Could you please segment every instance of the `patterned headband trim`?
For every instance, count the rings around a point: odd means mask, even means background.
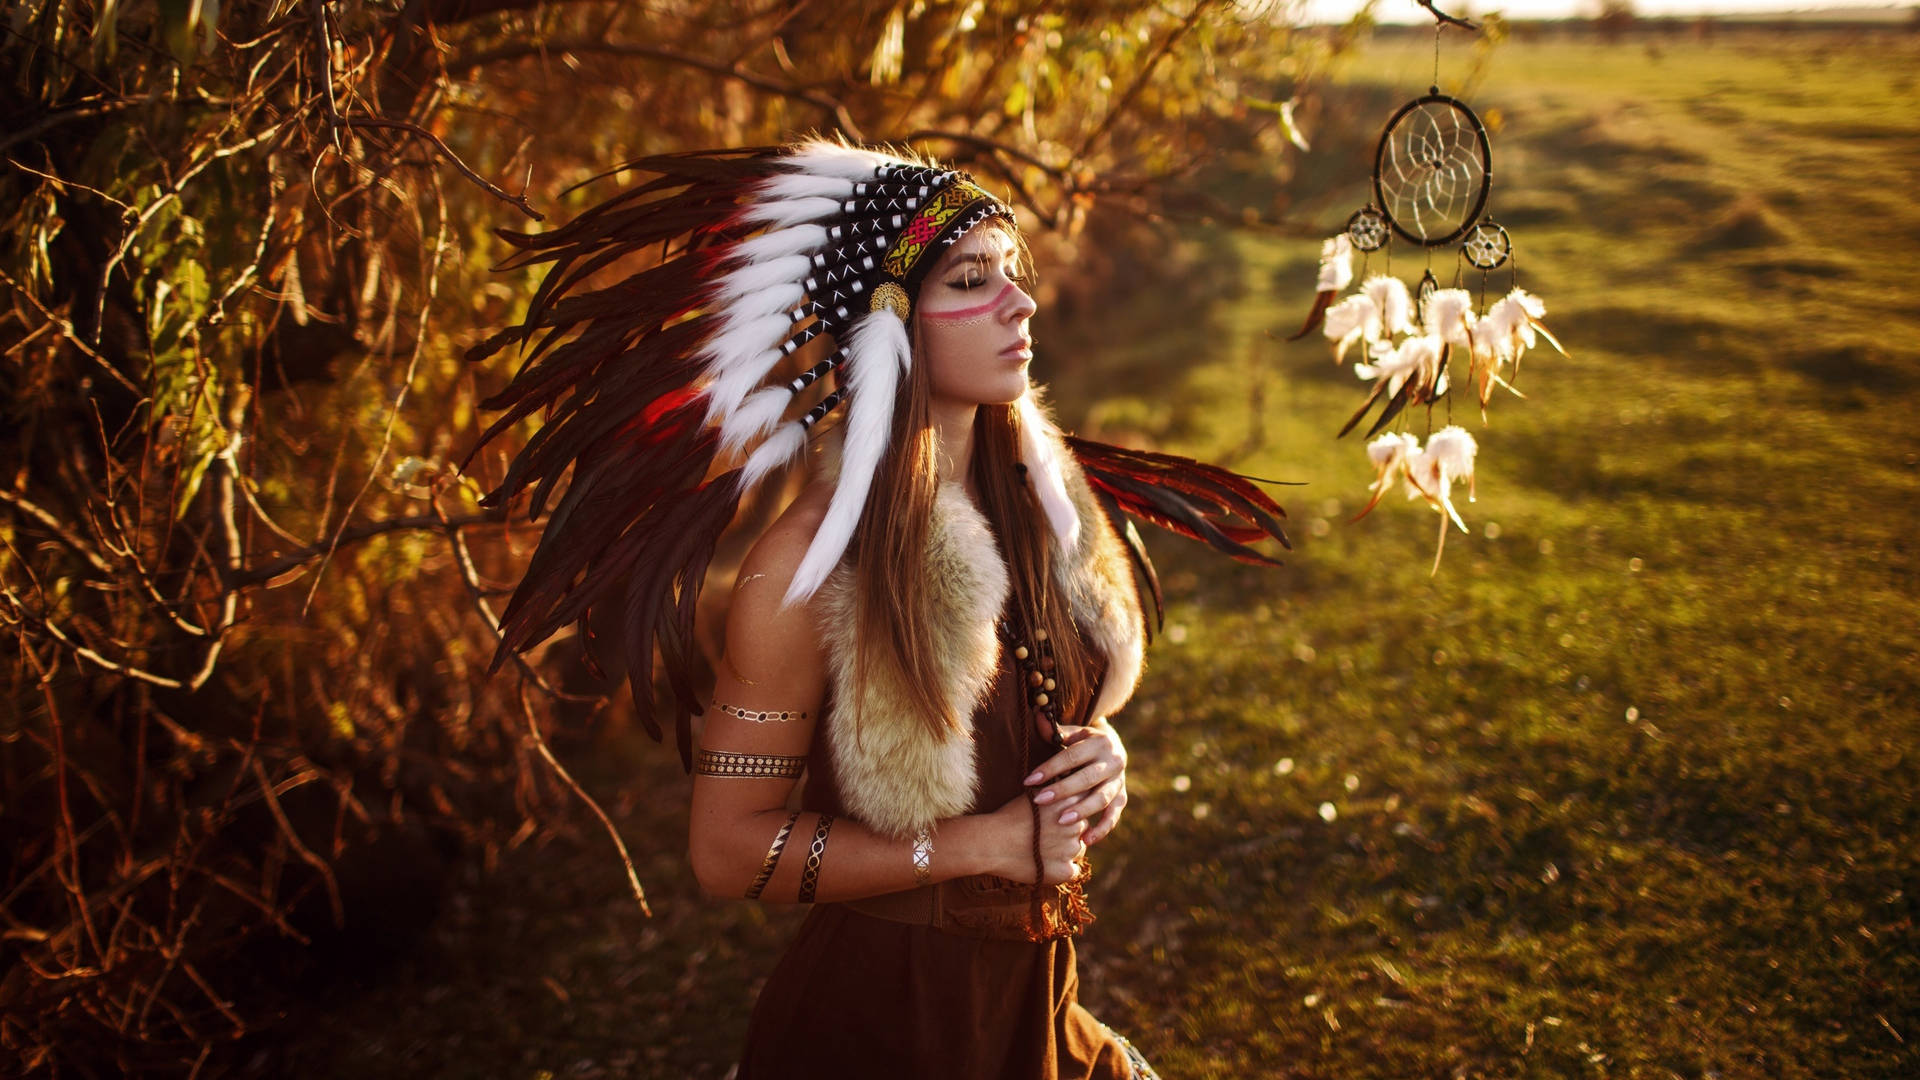
[[[942,189],[918,211],[897,237],[884,259],[883,266],[888,274],[902,281],[910,280],[931,252],[950,245],[988,217],[999,216],[1012,220],[1011,211],[997,199],[969,179],[959,178]]]

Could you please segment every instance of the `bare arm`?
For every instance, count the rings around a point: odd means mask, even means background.
[[[806,496],[766,534],[743,564],[730,612],[714,701],[752,713],[786,714],[786,719],[750,719],[711,707],[700,742],[703,751],[803,759],[814,737],[827,681],[827,660],[807,607],[782,607],[784,593],[818,522],[817,501]],[[701,888],[715,897],[743,897],[766,861],[771,844],[792,813],[785,806],[796,782],[788,778],[707,775],[695,770],[689,852]],[[1034,880],[1033,827],[1026,796],[1019,796],[995,812],[944,819],[935,828],[931,881],[987,872],[1022,881]],[[813,900],[824,901],[856,899],[915,887],[912,840],[883,837],[846,817],[833,823],[819,864]],[[820,814],[805,811],[796,820],[759,899],[788,903],[798,898]],[[1042,814],[1040,837],[1047,882],[1064,881],[1073,874],[1072,861],[1083,849],[1084,820],[1061,826],[1054,815]]]

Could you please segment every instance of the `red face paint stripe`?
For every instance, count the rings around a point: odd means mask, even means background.
[[[952,320],[974,318],[987,314],[999,308],[1016,287],[1012,284],[1007,284],[992,300],[975,307],[942,312],[920,311],[922,317],[932,320]]]

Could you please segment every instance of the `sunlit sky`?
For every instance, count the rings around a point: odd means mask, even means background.
[[[1642,15],[1675,15],[1767,13],[1821,9],[1883,7],[1909,10],[1908,4],[1878,4],[1856,0],[1632,0],[1633,8]],[[1558,18],[1595,13],[1601,0],[1473,0],[1469,2],[1438,0],[1441,10],[1461,15],[1460,7],[1475,13],[1498,11],[1511,18]],[[1430,22],[1432,17],[1412,0],[1380,0],[1374,12],[1381,22]],[[1361,0],[1307,0],[1309,22],[1342,22],[1362,6]]]

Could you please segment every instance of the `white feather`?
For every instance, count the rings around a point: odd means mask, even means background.
[[[1546,311],[1544,303],[1540,298],[1520,288],[1515,288],[1507,295],[1506,299],[1518,304],[1529,318],[1534,319],[1543,318]]]
[[[1370,341],[1412,331],[1411,316],[1411,300],[1405,284],[1398,279],[1384,275],[1375,275],[1363,283],[1362,290],[1374,303],[1381,320],[1368,336]]]
[[[813,224],[801,224],[766,232],[739,242],[727,253],[730,257],[750,263],[764,263],[784,256],[813,253],[825,247],[828,241],[825,227]]]
[[[1030,390],[1017,401],[1022,431],[1022,461],[1026,466],[1043,511],[1064,553],[1076,551],[1080,536],[1081,522],[1066,486],[1064,473],[1057,455],[1061,442],[1058,431],[1042,411]]]
[[[796,285],[805,279],[811,266],[811,260],[804,255],[794,254],[763,260],[749,261],[720,276],[716,282],[714,297],[723,304],[785,285]]]
[[[1471,434],[1463,428],[1450,425],[1429,437],[1427,449],[1430,456],[1435,460],[1440,476],[1443,497],[1447,497],[1451,482],[1464,479],[1469,485],[1469,500],[1474,501],[1474,463],[1478,447]],[[1465,527],[1452,511],[1450,498],[1446,498],[1447,510],[1464,531]]]
[[[708,403],[706,422],[722,422],[742,407],[742,403],[787,355],[776,347],[765,351],[750,361],[737,362],[719,371],[706,388]]]
[[[785,355],[779,347],[791,331],[793,321],[785,314],[735,314],[730,312],[719,317],[719,328],[704,344],[697,356],[709,381],[707,420],[712,421],[723,418],[739,407],[742,400],[760,384]]]
[[[888,309],[861,315],[847,336],[847,358],[839,369],[848,379],[849,398],[841,471],[825,515],[782,600],[788,605],[806,602],[837,566],[863,513],[874,476],[886,451],[900,376],[910,362],[910,344],[904,323]]]
[[[1473,354],[1477,361],[1496,368],[1502,364],[1511,351],[1507,332],[1503,330],[1503,324],[1495,321],[1495,314],[1501,310],[1501,303],[1496,303],[1487,316],[1474,324],[1471,335]]]
[[[1407,498],[1425,498],[1438,509],[1437,495],[1440,483],[1438,463],[1430,451],[1424,448],[1414,448],[1406,455],[1404,472]]]
[[[759,198],[780,200],[819,197],[843,201],[853,194],[853,181],[843,177],[798,172],[775,174],[761,183],[758,190]]]
[[[810,140],[783,159],[807,172],[840,177],[853,182],[872,178],[877,168],[884,165],[899,163],[896,159],[874,151],[825,140]]]
[[[1493,323],[1497,339],[1504,344],[1503,352],[1515,358],[1537,343],[1535,320],[1544,314],[1544,304],[1539,298],[1516,288],[1489,309],[1487,320]]]
[[[746,311],[722,311],[713,330],[694,357],[709,380],[724,379],[736,371],[753,371],[754,375],[728,399],[728,411],[732,411],[781,356],[780,346],[793,331],[793,320],[784,313],[750,313]]]
[[[805,300],[806,295],[803,285],[797,282],[789,282],[775,285],[737,297],[724,303],[729,313],[736,318],[744,319],[777,314],[787,318],[790,325],[791,319],[786,315]]]
[[[1437,366],[1441,345],[1438,338],[1430,336],[1407,337],[1398,347],[1381,344],[1375,346],[1375,361],[1373,365],[1356,364],[1355,369],[1361,378],[1374,379],[1384,377],[1388,379],[1387,393],[1394,395],[1409,378]]]
[[[776,228],[781,228],[808,222],[817,222],[838,214],[842,205],[842,201],[828,197],[802,197],[766,201],[747,205],[740,210],[740,219],[748,223]]]
[[[794,395],[785,385],[756,390],[737,408],[725,417],[720,436],[722,453],[732,453],[770,431],[778,425]]]
[[[718,316],[716,329],[701,346],[697,356],[709,376],[717,377],[729,369],[779,346],[792,331],[793,321],[785,314],[737,314],[728,310]]]
[[[1397,459],[1402,459],[1418,446],[1418,439],[1409,433],[1390,433],[1382,435],[1367,445],[1367,453],[1376,470],[1390,468]]]
[[[1371,298],[1361,294],[1355,294],[1329,307],[1324,315],[1323,328],[1324,337],[1337,342],[1365,326],[1377,315],[1377,310]]]
[[[787,464],[804,449],[806,441],[806,426],[797,420],[782,426],[756,448],[743,467],[739,483],[740,491],[744,494],[752,491],[771,472]]]
[[[1467,290],[1454,288],[1435,290],[1423,304],[1423,326],[1426,334],[1436,336],[1446,343],[1470,346],[1473,317],[1473,298]]]
[[[1347,234],[1341,233],[1323,242],[1316,290],[1323,292],[1338,292],[1344,289],[1351,283],[1353,278],[1351,241]]]
[[[1504,343],[1511,340],[1519,327],[1527,321],[1524,308],[1510,298],[1504,298],[1490,307],[1482,322],[1492,336]]]
[[[1366,333],[1367,327],[1378,323],[1378,313],[1373,301],[1363,294],[1356,294],[1329,307],[1325,314],[1323,323],[1325,336],[1335,342],[1335,364],[1342,363],[1349,348]]]
[[[1472,474],[1477,447],[1476,442],[1471,434],[1461,427],[1450,425],[1435,433],[1428,440],[1428,451],[1435,455],[1442,468],[1455,478],[1463,478]]]

